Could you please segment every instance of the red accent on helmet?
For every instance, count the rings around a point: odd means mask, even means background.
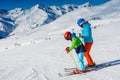
[[[64,37],[66,40],[70,40],[71,36],[71,34],[68,30],[66,33],[65,31]]]

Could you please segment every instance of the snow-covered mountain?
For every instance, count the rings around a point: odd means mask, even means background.
[[[0,39],[5,37],[9,35],[8,34],[12,32],[15,28],[14,20],[12,20],[12,19],[8,17],[0,16]]]
[[[46,13],[41,9],[37,9],[34,7],[27,11],[22,9],[16,10],[15,12],[14,10],[10,13],[18,14],[19,14],[19,16],[15,15],[9,18],[12,20],[8,20],[8,23],[13,23],[17,25],[18,25],[14,31],[14,35],[7,38],[3,39],[0,40],[0,80],[119,80],[120,76],[120,48],[119,50],[120,45],[119,40],[120,42],[120,26],[119,28],[120,17],[119,13],[120,13],[119,7],[120,1],[118,0],[111,0],[111,1],[105,4],[98,6],[86,7],[80,6],[75,10],[65,14],[48,24],[39,26],[33,30],[30,30],[28,25],[26,21],[33,17],[34,18],[40,17],[32,14],[42,14],[40,13],[36,13],[40,11],[40,12],[45,13],[44,17],[48,18],[47,13]],[[91,23],[93,28],[92,31],[94,40],[94,44],[93,45],[90,53],[96,64],[103,64],[101,63],[107,64],[111,63],[111,65],[109,66],[103,67],[98,70],[83,74],[65,77],[59,77],[58,74],[59,72],[64,73],[64,68],[66,67],[71,68],[75,67],[75,66],[70,57],[65,51],[64,49],[69,46],[70,46],[70,42],[65,40],[63,37],[64,32],[67,31],[73,31],[73,28],[77,35],[80,31],[80,29],[76,23],[77,19],[79,18],[82,17],[88,19],[90,23]],[[10,14],[9,15],[5,15],[0,18],[0,20],[4,20],[3,18],[10,16]],[[75,59],[76,56],[74,50],[71,53]],[[24,23],[20,22],[19,23],[20,19],[22,22],[22,18]],[[24,33],[29,32],[28,35]],[[31,21],[30,25],[33,22]],[[32,9],[34,8],[34,12]],[[17,20],[14,22],[12,21]],[[86,61],[85,64],[87,64]],[[55,6],[54,7],[56,10]]]
[[[45,6],[38,4],[34,6],[31,9],[25,10],[21,8],[16,8],[12,10],[9,11],[5,9],[1,9],[0,11],[0,15],[1,19],[4,15],[4,17],[9,19],[10,21],[10,19],[14,21],[14,25],[10,27],[18,28],[21,27],[19,28],[23,27],[24,29],[18,31],[18,32],[22,32],[30,30],[41,26],[42,25],[48,24],[49,23],[55,20],[66,13],[70,12],[78,8],[78,6],[72,5],[65,5],[60,7],[54,6]],[[4,32],[8,34],[12,31],[6,32],[7,31],[3,31],[0,33]],[[1,25],[2,28],[4,28],[3,26],[5,25]],[[1,24],[5,24],[2,22],[1,20]],[[3,20],[6,22],[8,21]],[[6,36],[1,35],[4,37]]]
[[[0,11],[0,15],[4,15],[8,14],[8,10],[4,9],[1,9]]]
[[[83,7],[92,7],[93,6],[90,2],[86,2],[88,3],[83,4]]]
[[[69,15],[74,19],[74,20],[78,18],[77,14],[78,15],[80,16],[78,17],[83,17],[89,20],[98,20],[110,18],[112,17],[117,18],[120,16],[119,11],[119,2],[117,3],[116,4],[113,0],[109,1],[109,2],[99,6],[92,6],[90,2],[88,2],[82,5],[69,5],[69,4],[58,7],[59,6],[45,6],[38,4],[32,7],[31,9],[25,10],[21,8],[16,8],[12,10],[9,11],[5,9],[1,9],[0,12],[0,26],[1,30],[0,34],[1,38],[3,38],[9,35],[10,32],[11,34],[12,35],[24,33],[27,34],[31,33],[31,31],[35,31],[34,30],[39,28],[43,25],[48,24],[54,21],[64,15]],[[71,16],[71,13],[74,13],[74,11],[76,15]],[[70,14],[66,14],[67,13],[68,13],[69,11]]]

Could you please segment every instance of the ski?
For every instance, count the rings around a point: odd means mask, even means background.
[[[77,68],[75,68],[64,68],[64,70],[73,70]]]
[[[64,68],[65,73],[66,72],[70,72],[76,69],[77,68]],[[86,68],[86,70],[96,70],[98,68],[96,67],[90,67]]]
[[[64,71],[67,72],[73,71],[73,70],[77,68],[64,68]]]
[[[108,64],[99,64],[94,67],[86,67],[87,70],[92,70],[90,69],[96,70],[96,71],[106,67],[108,67],[112,65],[111,63],[106,63]],[[74,70],[75,69],[77,68],[64,68],[65,73],[66,72],[70,72]]]
[[[85,72],[73,73],[73,70],[66,72],[62,73],[58,73],[59,76],[62,77],[73,75],[80,74],[84,74],[88,72],[96,70],[97,69],[87,69],[89,70],[85,70],[87,71]]]
[[[85,68],[89,71],[87,72],[93,71],[97,71],[102,69],[105,68],[119,64],[120,60],[114,60],[116,61],[111,61],[99,64],[98,64],[94,67],[89,67]],[[75,75],[73,72],[74,69],[77,69],[75,68],[64,68],[64,71],[66,72],[62,73],[58,73],[59,76],[62,77],[73,75]],[[79,74],[83,74],[82,71],[81,73],[77,73]],[[87,73],[86,71],[85,73]]]
[[[64,77],[72,75],[77,75],[75,73],[71,72],[66,72],[64,73],[59,73],[57,74],[61,77]],[[76,73],[78,74],[82,74],[84,72],[79,72],[81,73]]]

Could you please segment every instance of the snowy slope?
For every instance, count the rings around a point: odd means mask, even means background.
[[[24,39],[24,41],[20,40],[20,42],[16,42],[22,44],[19,46],[13,47],[13,45],[11,45],[12,49],[7,49],[3,52],[1,52],[0,59],[0,66],[1,64],[0,70],[1,76],[0,74],[0,79],[3,80],[48,80],[71,80],[78,79],[87,80],[85,79],[92,80],[115,80],[119,80],[120,75],[119,77],[120,71],[119,73],[120,65],[120,60],[119,48],[120,44],[119,43],[120,39],[118,36],[120,35],[119,28],[119,22],[115,22],[117,23],[107,25],[99,27],[93,30],[94,40],[94,44],[91,53],[94,59],[97,64],[112,61],[119,60],[117,65],[109,67],[104,68],[100,70],[91,72],[84,75],[79,75],[67,77],[62,78],[58,77],[57,73],[59,72],[63,72],[63,68],[66,67],[75,67],[68,55],[65,53],[64,49],[65,47],[70,45],[69,42],[65,41],[63,37],[63,35],[53,36],[49,36],[50,38],[50,40],[45,39],[33,40],[32,39],[33,43],[28,40],[27,39],[26,44]],[[73,50],[71,53],[75,53]],[[55,35],[57,34],[53,34],[51,35]],[[3,45],[7,45],[7,42],[6,44]],[[54,45],[53,43],[54,41]]]
[[[25,35],[22,33],[18,35],[15,35],[5,39],[0,40],[0,80],[119,80],[120,77],[119,73],[120,74],[119,69],[120,69],[120,54],[119,53],[120,52],[119,47],[120,46],[119,40],[120,41],[119,35],[120,35],[119,29],[120,30],[120,27],[119,26],[120,17],[119,16],[116,18],[111,16],[110,18],[105,16],[101,18],[101,15],[103,15],[101,11],[102,11],[103,9],[106,9],[105,7],[109,5],[109,7],[113,5],[111,3],[114,3],[114,1],[109,3],[105,5],[101,5],[100,7],[83,8],[79,10],[76,10],[65,15],[64,15],[53,22],[49,24],[42,26],[39,29],[32,31],[29,34],[26,34]],[[63,38],[63,34],[66,30],[72,31],[73,28],[75,29],[75,32],[77,32],[78,34],[79,30],[81,29],[76,25],[76,21],[78,18],[85,17],[86,19],[89,19],[91,16],[97,15],[97,13],[101,12],[100,17],[101,19],[100,20],[90,20],[91,23],[92,23],[92,27],[96,26],[97,27],[92,29],[93,32],[94,44],[91,51],[91,54],[93,58],[96,63],[97,64],[103,63],[106,62],[106,63],[109,63],[112,62],[112,61],[115,62],[112,66],[109,67],[106,67],[99,70],[98,71],[94,71],[83,75],[74,75],[74,76],[63,77],[63,78],[61,78],[57,75],[58,72],[64,72],[64,67],[75,67],[69,56],[66,54],[66,52],[64,51],[65,48],[70,45],[70,42],[69,41],[67,41]],[[75,53],[74,50],[71,52],[74,56],[75,57]],[[95,12],[95,10],[97,10],[97,8],[102,9]],[[111,11],[111,15],[112,13],[115,13]],[[88,15],[88,13],[91,13]],[[107,13],[110,14],[110,13]],[[21,28],[20,29],[21,30]]]
[[[109,18],[119,18],[120,16],[119,12],[120,10],[119,5],[120,7],[119,3],[120,4],[119,0],[113,0],[115,1],[112,0],[110,1],[109,2],[109,3],[104,4],[100,6],[102,10],[101,9],[101,12],[97,15],[101,15],[102,17]],[[104,9],[102,9],[102,8],[103,8]],[[100,9],[99,8],[99,10],[100,10]]]

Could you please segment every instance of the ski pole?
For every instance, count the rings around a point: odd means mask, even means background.
[[[77,69],[78,67],[78,65],[73,56],[69,51],[69,55],[71,59],[76,67]]]

